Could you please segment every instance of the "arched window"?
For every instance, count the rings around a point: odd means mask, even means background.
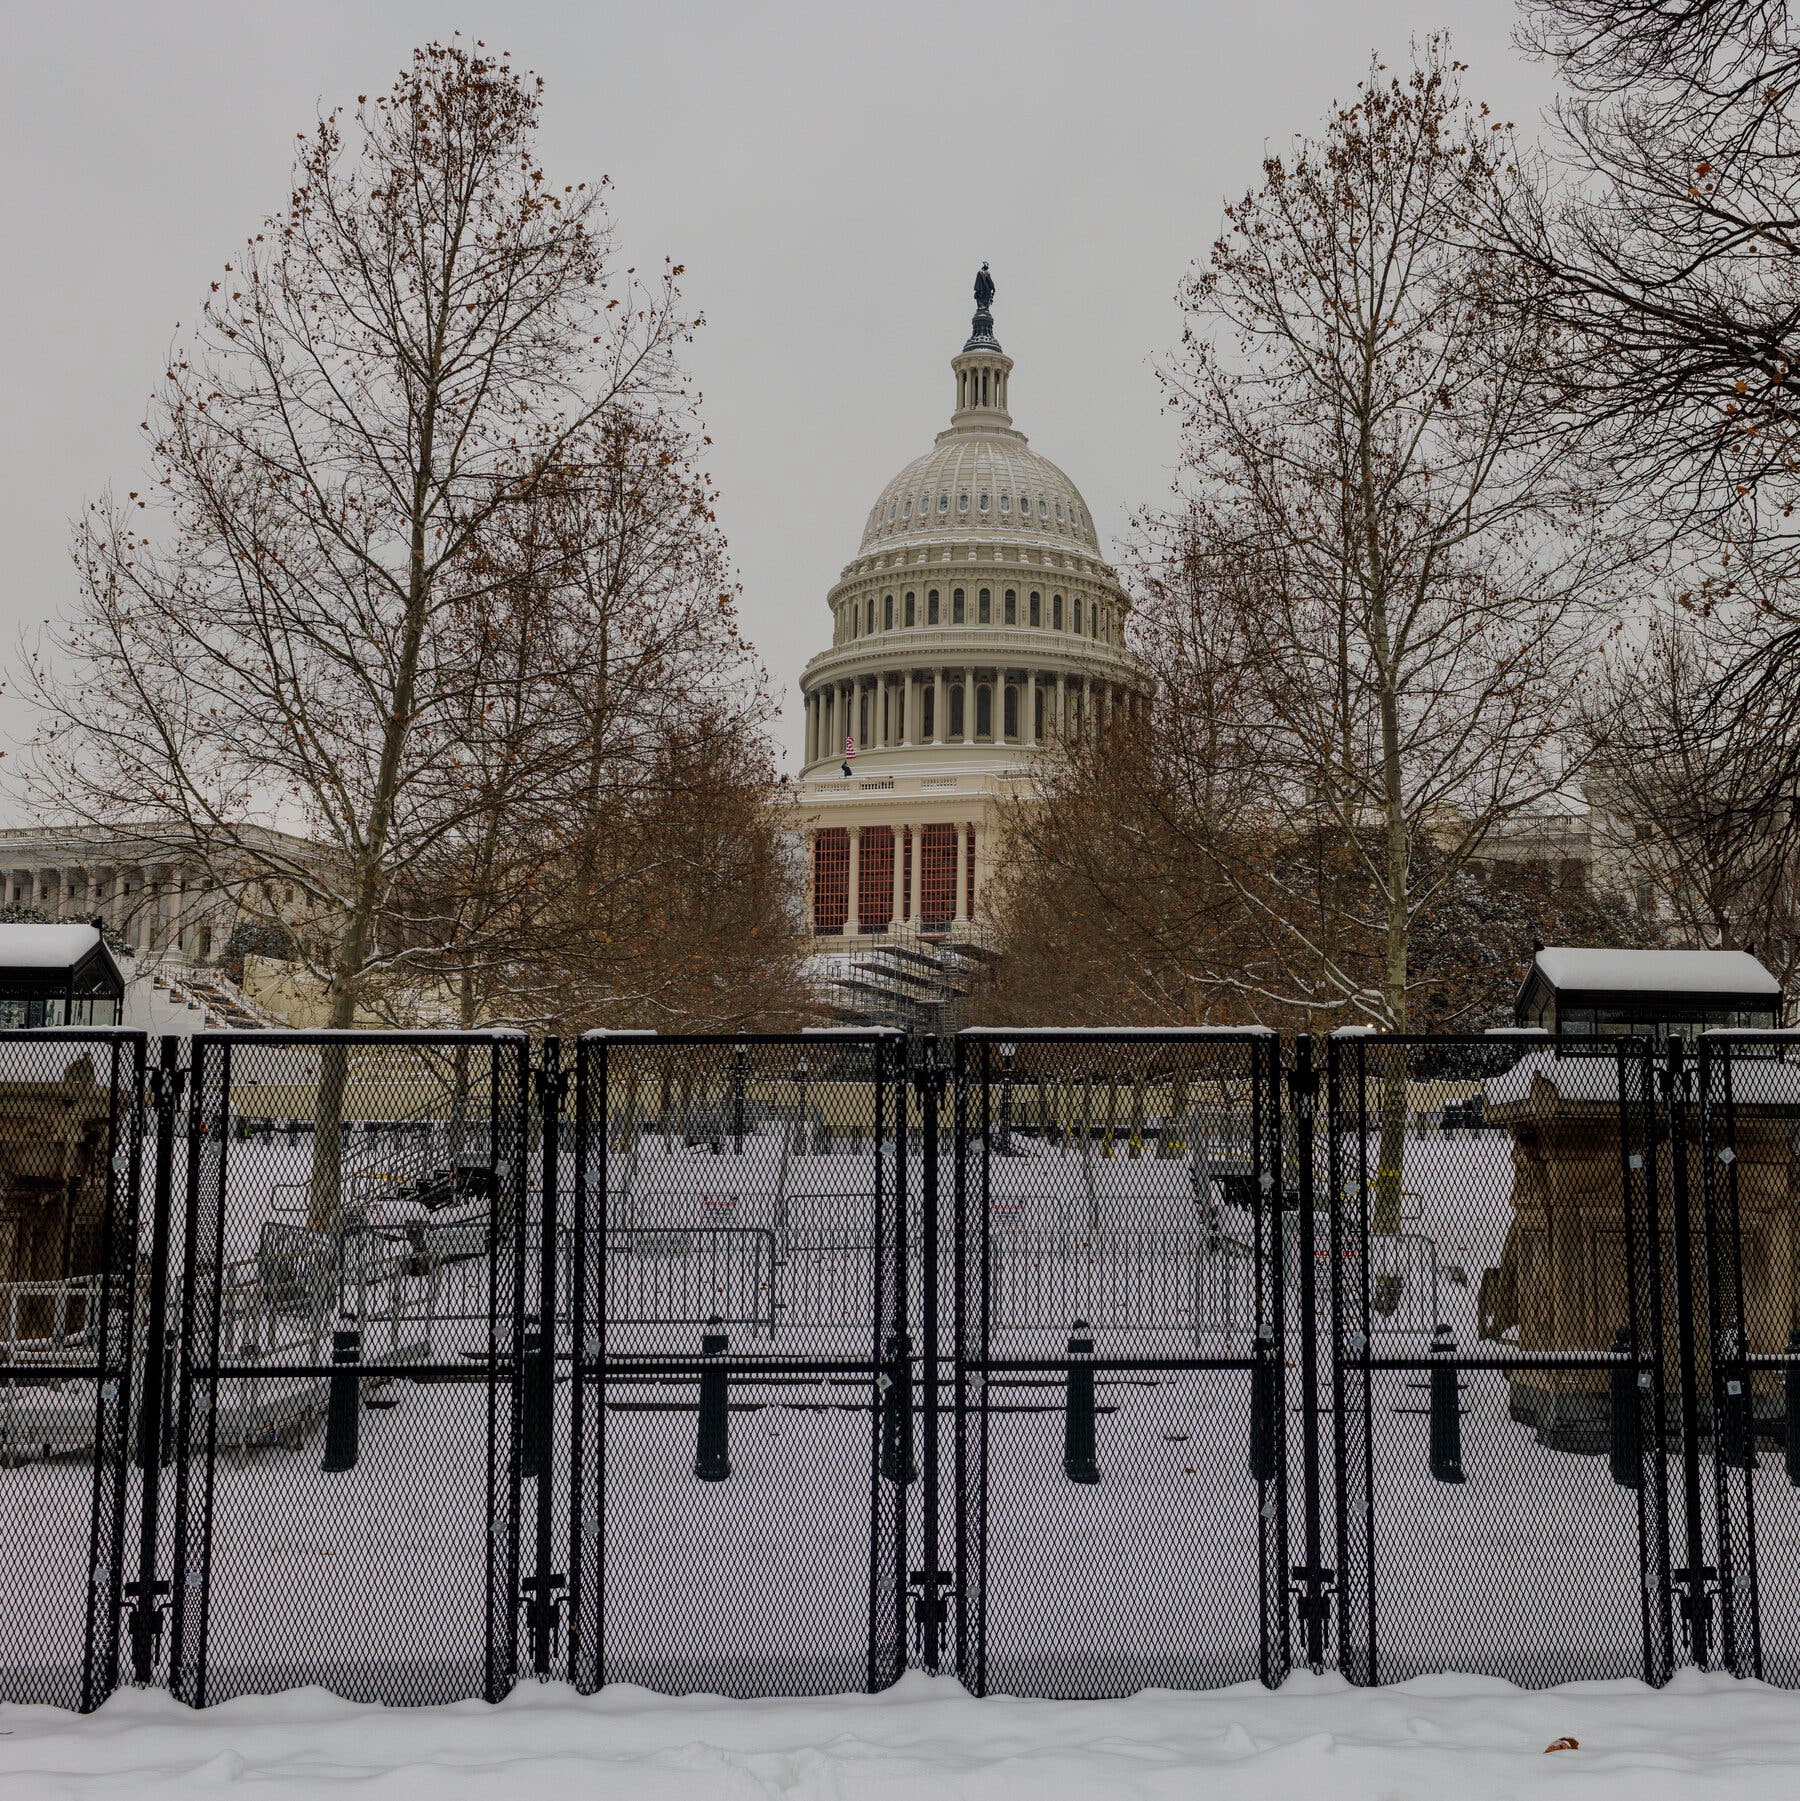
[[[1028,611],[1028,622],[1033,627],[1041,626],[1041,607],[1040,592],[1032,591],[1029,596]]]
[[[1040,742],[1044,739],[1045,707],[1046,698],[1044,688],[1040,685],[1036,691],[1034,704],[1033,737]]]
[[[935,686],[929,683],[923,688],[922,699],[922,736],[928,742],[936,737],[935,700]]]
[[[965,590],[958,588],[953,591],[952,602],[952,624],[961,624],[965,623]]]
[[[1058,594],[1052,597],[1052,624],[1054,629],[1059,631],[1063,629],[1063,597]]]
[[[859,745],[866,747],[870,740],[870,694],[865,688],[860,694],[859,707],[859,730],[857,735]]]
[[[992,688],[986,683],[978,685],[976,693],[976,737],[980,739],[990,738],[992,734]]]
[[[967,491],[961,491],[958,497],[958,509],[959,515],[968,513],[969,508],[969,496]]]
[[[1004,712],[1004,736],[1009,741],[1016,740],[1019,734],[1019,690],[1015,685],[1009,684],[1005,689]]]
[[[949,689],[949,738],[959,739],[963,736],[964,724],[964,691],[962,685],[958,684]]]
[[[989,508],[989,496],[987,492],[983,490],[978,497],[978,511],[984,514],[988,512]]]
[[[1016,591],[1010,589],[1005,592],[1004,601],[1004,623],[1009,626],[1016,625],[1017,621],[1017,600]]]
[[[1073,599],[1073,630],[1076,635],[1081,635],[1083,631],[1083,599],[1078,596]]]
[[[1090,635],[1097,639],[1100,634],[1100,610],[1097,602],[1091,610],[1091,622]]]
[[[894,623],[894,597],[890,594],[884,598],[884,629],[892,630]]]
[[[989,386],[989,372],[984,369],[981,373],[981,401],[984,406],[988,404]]]
[[[938,590],[929,590],[927,600],[927,624],[936,625],[940,623],[940,599]]]
[[[949,498],[947,492],[941,492],[938,501],[938,511],[941,516],[948,514]]]
[[[999,507],[1002,514],[1010,514],[1010,495],[1007,493],[1002,493],[999,498]]]
[[[909,628],[915,626],[916,620],[915,593],[909,590],[905,595],[904,606],[904,623]]]
[[[978,622],[985,625],[991,623],[991,591],[984,587],[978,591]]]

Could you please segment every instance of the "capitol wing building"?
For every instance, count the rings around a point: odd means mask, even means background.
[[[1009,409],[1012,364],[994,333],[992,282],[983,264],[971,334],[952,364],[955,403],[948,428],[885,486],[868,517],[858,551],[828,596],[832,647],[811,660],[803,672],[805,758],[800,791],[809,837],[811,927],[821,953],[904,939],[965,941],[978,938],[983,884],[993,868],[1000,800],[1027,780],[1042,748],[1149,706],[1149,678],[1124,645],[1128,597],[1102,552],[1086,502],[1061,469],[1029,448]]]

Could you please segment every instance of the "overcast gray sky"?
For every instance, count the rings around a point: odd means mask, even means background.
[[[7,346],[0,456],[0,647],[10,664],[19,628],[69,604],[68,520],[109,481],[128,488],[144,467],[136,425],[176,321],[190,318],[215,268],[285,193],[292,143],[319,108],[387,83],[415,43],[461,29],[547,77],[544,164],[555,181],[613,177],[622,247],[643,264],[673,255],[708,322],[695,350],[727,528],[744,585],[744,617],[785,705],[779,736],[795,767],[797,671],[829,638],[824,600],[880,487],[948,421],[951,357],[967,332],[973,270],[986,257],[998,282],[997,332],[1014,361],[1014,422],[1076,481],[1109,542],[1137,506],[1166,492],[1174,451],[1151,371],[1179,330],[1173,295],[1184,268],[1216,235],[1222,203],[1253,183],[1263,152],[1316,125],[1333,99],[1349,95],[1374,48],[1403,59],[1409,36],[1449,27],[1473,93],[1527,126],[1551,97],[1549,74],[1513,50],[1510,0],[1256,0],[1247,6],[1112,0],[1105,4],[616,4],[609,0],[425,4],[331,0],[96,5],[0,0],[8,67],[0,214],[0,344]]]

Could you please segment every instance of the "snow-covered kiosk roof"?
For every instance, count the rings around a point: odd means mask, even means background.
[[[1626,1034],[1666,1037],[1672,1029],[1692,1034],[1718,1028],[1769,1030],[1779,1025],[1782,1000],[1780,983],[1753,954],[1743,950],[1645,949],[1551,946],[1539,948],[1516,998],[1514,1019],[1519,1026],[1542,1028],[1561,1038],[1610,1037]]]
[[[93,924],[0,922],[0,1028],[119,1024],[125,980],[99,929]]]

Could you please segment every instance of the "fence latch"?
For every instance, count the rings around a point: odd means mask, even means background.
[[[533,1575],[523,1578],[524,1614],[534,1654],[534,1666],[541,1673],[548,1673],[560,1646],[564,1591],[567,1585],[566,1574],[553,1573],[546,1576]]]
[[[914,1645],[916,1654],[934,1669],[941,1664],[944,1648],[944,1630],[948,1617],[950,1600],[954,1593],[953,1572],[946,1570],[928,1571],[914,1568],[910,1574],[909,1592],[914,1602]]]
[[[128,1618],[134,1682],[149,1683],[160,1658],[164,1620],[168,1611],[171,1586],[167,1580],[131,1581],[123,1584],[122,1594],[132,1602]]]

